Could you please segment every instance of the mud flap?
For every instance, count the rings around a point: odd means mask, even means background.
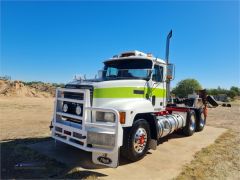
[[[151,139],[149,144],[149,148],[153,150],[156,150],[157,148],[157,140],[153,139]]]
[[[95,164],[99,164],[107,166],[114,168],[116,168],[119,164],[119,150],[115,151],[117,152],[109,153],[103,153],[93,152],[92,155],[92,160]]]

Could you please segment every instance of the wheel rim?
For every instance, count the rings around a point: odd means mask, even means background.
[[[195,130],[195,120],[196,122],[194,115],[192,115],[190,121],[190,130],[193,131]]]
[[[201,115],[200,123],[200,127],[204,127],[205,123],[205,117],[203,113]]]
[[[147,140],[147,134],[145,129],[144,128],[141,128],[137,129],[137,130],[134,136],[134,148],[135,152],[140,153],[142,153],[144,150],[146,146]]]

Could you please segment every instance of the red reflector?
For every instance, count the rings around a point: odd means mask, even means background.
[[[71,136],[71,132],[64,130],[64,134],[69,135]]]
[[[173,111],[184,112],[188,112],[190,109],[191,108],[179,107],[166,107],[166,110],[169,111]]]
[[[154,113],[158,116],[161,116],[169,114],[169,112],[167,111],[162,111],[158,112],[156,112]]]

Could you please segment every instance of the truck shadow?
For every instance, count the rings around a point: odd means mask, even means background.
[[[14,139],[5,140],[0,142],[1,150],[1,179],[16,179],[21,178],[25,179],[30,178],[73,178],[84,179],[90,176],[95,177],[103,177],[108,175],[100,173],[93,170],[109,168],[101,165],[97,165],[92,162],[92,154],[74,147],[64,144],[60,142],[55,142],[52,138],[48,137],[36,138]],[[182,138],[183,136],[176,134],[172,134],[162,138],[158,141],[158,145],[163,144],[171,139]],[[120,156],[119,165],[121,166],[126,165],[132,163],[132,162]],[[150,151],[147,155],[151,154]]]
[[[91,169],[97,169],[101,167],[94,167],[94,165],[91,161],[91,153],[85,152],[74,148],[70,146],[64,148],[59,144],[55,144],[53,140],[49,137],[45,137],[43,138],[35,138],[15,139],[11,139],[5,140],[0,142],[1,154],[1,175],[0,179],[46,179],[50,178],[57,179],[63,179],[67,178],[74,179],[82,179],[91,178],[95,179],[98,177],[103,177],[108,175],[101,173],[90,170]],[[78,169],[78,167],[85,167],[88,169]],[[70,161],[66,161],[69,157]]]
[[[177,132],[173,133],[159,139],[157,144],[159,145],[164,143],[165,142],[170,141],[168,140],[175,139],[182,138],[185,136],[180,134],[181,133],[175,133]]]

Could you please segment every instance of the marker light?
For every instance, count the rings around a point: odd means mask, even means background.
[[[152,57],[152,54],[151,53],[147,53],[147,57]]]
[[[120,118],[120,122],[121,124],[125,124],[126,114],[125,112],[119,112]]]

